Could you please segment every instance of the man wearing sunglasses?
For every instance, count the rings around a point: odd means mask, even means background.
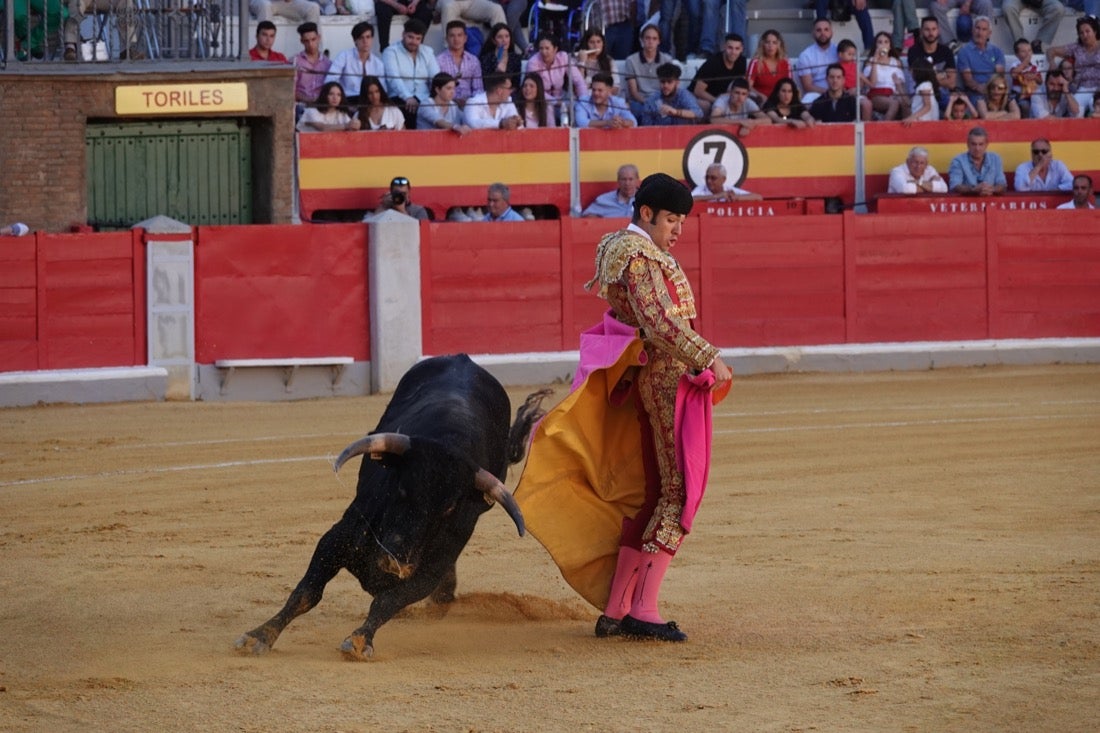
[[[1030,152],[1031,158],[1018,166],[1015,172],[1014,185],[1015,191],[1026,192],[1059,191],[1071,191],[1073,187],[1073,175],[1065,164],[1053,158],[1051,142],[1044,138],[1039,138],[1031,142]]]
[[[411,187],[408,177],[396,177],[391,180],[388,194],[383,195],[381,205],[377,211],[367,215],[364,220],[370,220],[375,215],[387,210],[393,210],[419,220],[428,221],[432,219],[430,212],[424,207],[411,202]]]

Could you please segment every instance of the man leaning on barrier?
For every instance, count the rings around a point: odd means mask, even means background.
[[[65,47],[63,53],[63,59],[67,62],[74,62],[78,60],[79,47],[82,41],[80,27],[86,16],[90,14],[109,14],[115,17],[118,27],[119,39],[125,39],[126,47],[120,51],[119,59],[143,60],[147,54],[138,46],[138,35],[137,18],[133,0],[69,0],[68,5],[69,17],[65,20],[63,30]]]

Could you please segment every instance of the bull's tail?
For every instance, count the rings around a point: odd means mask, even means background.
[[[522,461],[526,452],[527,441],[531,431],[536,423],[545,415],[545,411],[541,408],[541,402],[554,391],[548,388],[529,394],[524,403],[517,410],[515,420],[510,429],[507,450],[508,461],[510,465]]]

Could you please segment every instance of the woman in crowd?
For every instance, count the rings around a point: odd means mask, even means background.
[[[1001,74],[994,74],[986,84],[984,97],[979,99],[977,103],[978,118],[988,120],[1021,120],[1021,112],[1017,102],[1009,95],[1009,87],[1006,77]]]
[[[364,130],[401,130],[405,129],[404,115],[401,109],[391,103],[378,77],[372,76],[365,76],[361,87],[359,116]]]
[[[520,101],[517,106],[520,116],[524,118],[524,126],[528,128],[558,127],[554,113],[546,97],[541,76],[536,73],[530,72],[525,75],[520,92]]]
[[[750,95],[759,105],[770,97],[779,80],[792,77],[790,63],[782,36],[777,30],[769,29],[763,33],[746,70],[750,86]]]
[[[1049,68],[1054,68],[1054,60],[1059,57],[1072,61],[1076,71],[1076,78],[1072,78],[1070,88],[1084,113],[1097,116],[1100,112],[1093,108],[1093,95],[1100,90],[1100,21],[1091,16],[1079,17],[1076,23],[1078,43],[1051,48],[1046,51],[1049,62]]]
[[[806,107],[801,103],[796,84],[790,77],[779,79],[775,84],[772,92],[761,109],[774,124],[786,125],[796,128],[809,128],[814,126],[815,120]]]
[[[542,78],[546,97],[556,111],[560,108],[561,100],[567,96],[567,86],[572,84],[572,93],[574,101],[587,94],[587,85],[579,68],[572,63],[567,53],[559,50],[558,41],[554,36],[543,32],[536,42],[537,53],[528,60],[527,71],[539,74]]]
[[[483,78],[507,76],[511,80],[513,88],[518,92],[521,83],[520,79],[523,60],[512,40],[512,34],[507,24],[498,23],[491,28],[488,40],[483,47],[480,58]]]
[[[451,74],[441,73],[434,76],[431,82],[432,103],[419,105],[417,119],[417,128],[426,130],[437,129],[444,129],[453,131],[461,135],[467,134],[471,129],[465,122],[463,112],[454,100],[456,91],[456,80]]]
[[[869,54],[862,73],[862,82],[868,89],[868,96],[872,104],[872,109],[882,115],[883,119],[890,120],[907,117],[909,109],[906,78],[900,59],[900,52],[893,44],[891,33],[879,32],[875,37],[875,47]]]
[[[621,96],[622,92],[621,78],[615,67],[614,60],[607,52],[603,33],[598,28],[590,28],[582,36],[577,54],[578,66],[586,83],[590,86],[592,76],[597,73],[605,73],[611,75],[613,79],[612,95]]]
[[[328,82],[322,86],[315,104],[306,108],[298,124],[298,130],[302,132],[325,131],[356,131],[360,129],[361,124],[354,111],[347,106],[343,87],[337,82]]]

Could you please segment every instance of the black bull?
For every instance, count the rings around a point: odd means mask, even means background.
[[[438,603],[451,602],[456,585],[455,564],[479,518],[496,500],[509,512],[522,536],[524,529],[522,514],[502,482],[509,465],[522,460],[529,431],[543,413],[538,407],[549,390],[530,395],[509,428],[510,403],[506,392],[496,379],[463,354],[422,360],[403,376],[377,427],[371,434],[345,449],[334,465],[336,470],[353,455],[369,455],[373,460],[362,460],[355,497],[341,519],[320,538],[306,573],[276,616],[238,638],[236,648],[244,653],[261,654],[268,652],[288,623],[320,602],[325,586],[342,569],[347,569],[373,598],[365,622],[345,639],[340,649],[347,658],[360,661],[373,654],[373,636],[380,627],[402,609],[430,595]]]

